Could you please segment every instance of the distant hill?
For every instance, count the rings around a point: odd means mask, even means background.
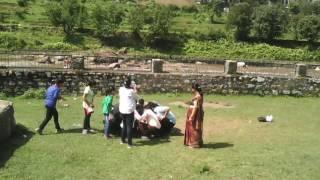
[[[190,6],[194,4],[195,4],[195,0],[156,0],[156,2],[160,4],[164,4],[168,5],[171,4],[179,6]]]

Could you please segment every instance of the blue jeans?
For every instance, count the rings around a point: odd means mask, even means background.
[[[132,130],[134,118],[134,113],[128,114],[122,114],[121,112],[121,117],[123,122],[123,126],[121,134],[121,140],[124,144],[125,142],[126,136],[128,140],[128,145],[132,146]]]
[[[109,114],[104,114],[105,121],[104,128],[104,132],[106,136],[109,136],[109,123],[110,125],[109,120]]]

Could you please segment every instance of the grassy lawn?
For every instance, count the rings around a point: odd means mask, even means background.
[[[28,142],[20,135],[13,138],[7,143],[1,144],[0,149],[0,179],[291,179],[320,179],[320,145],[318,134],[320,130],[319,111],[319,98],[268,97],[238,96],[206,96],[205,101],[214,104],[228,104],[227,108],[221,108],[205,107],[204,137],[205,145],[202,149],[191,149],[183,147],[183,137],[186,109],[181,106],[170,104],[174,102],[190,100],[191,94],[177,95],[164,94],[162,95],[143,95],[146,100],[156,100],[162,104],[169,105],[177,117],[177,127],[181,132],[170,137],[168,141],[163,139],[159,140],[145,141],[138,139],[134,139],[135,148],[131,149],[119,144],[119,138],[117,137],[109,141],[104,140],[102,132],[85,136],[79,133],[83,118],[80,98],[68,97],[67,103],[71,105],[67,108],[59,103],[60,121],[67,132],[62,134],[54,134],[53,122],[46,128],[43,136],[28,133]],[[17,98],[13,100],[15,108],[15,115],[17,122],[23,125],[31,131],[39,124],[44,115],[43,100],[22,100]],[[92,127],[102,129],[100,109],[97,108],[92,120]],[[275,118],[274,123],[261,123],[256,120],[257,116],[272,114]],[[101,97],[97,97],[95,107],[100,107]],[[16,150],[12,153],[8,151]]]

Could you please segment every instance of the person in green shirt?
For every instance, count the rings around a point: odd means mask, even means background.
[[[112,90],[111,88],[107,90],[104,98],[102,104],[102,111],[104,115],[105,124],[104,127],[104,135],[107,139],[110,138],[111,138],[109,131],[109,124],[110,124],[109,120],[109,116],[111,112],[112,108],[113,96],[113,88]]]

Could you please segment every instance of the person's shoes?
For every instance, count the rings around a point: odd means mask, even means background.
[[[149,140],[150,138],[146,136],[141,136],[141,139],[144,140]]]
[[[89,129],[89,132],[92,133],[96,133],[96,131],[92,129]]]
[[[82,132],[83,135],[87,135],[88,134],[88,130],[87,129],[83,129]]]
[[[130,149],[133,147],[132,145],[128,145],[127,148]]]
[[[41,128],[36,128],[35,131],[37,133],[40,135],[44,134],[41,132],[43,131],[39,129]]]
[[[105,135],[103,136],[107,139],[111,139],[113,137],[110,135]]]
[[[120,145],[126,144],[126,142],[123,142],[121,139],[120,141]]]
[[[57,134],[65,132],[64,131],[64,129],[60,128],[61,129],[56,129],[56,132]]]

